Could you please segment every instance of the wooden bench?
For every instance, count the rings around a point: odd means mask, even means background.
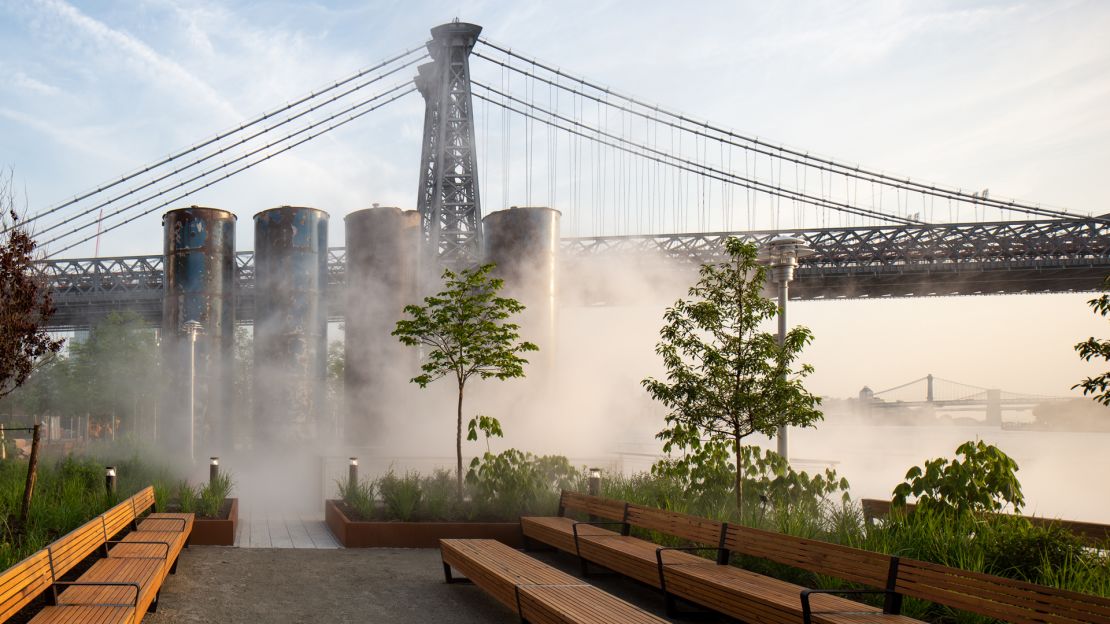
[[[661,590],[668,614],[675,614],[677,597],[749,622],[798,622],[802,617],[802,606],[799,599],[803,587],[728,565],[730,551],[738,545],[725,543],[730,539],[728,524],[689,515],[564,491],[560,501],[560,512],[572,511],[604,518],[598,522],[579,521],[563,516],[556,518],[521,517],[522,532],[526,538],[548,544],[577,556],[585,575],[591,562]],[[853,618],[866,621],[867,614],[882,614],[878,609],[837,596],[821,595],[811,598],[817,610],[851,613]],[[691,544],[683,547],[661,547],[653,542],[628,535],[632,527],[671,535]],[[879,556],[883,561],[881,572],[870,577],[876,566],[866,567],[866,573],[856,572],[848,566],[849,581],[877,582],[879,587],[885,586],[890,557]],[[796,564],[802,559],[794,552],[787,554],[785,562]],[[713,560],[696,555],[698,551],[715,553]],[[759,549],[764,554],[774,549],[769,544]],[[861,556],[848,560],[853,566],[861,561]],[[735,541],[739,534],[734,530],[730,538]],[[833,571],[821,568],[821,574]],[[607,530],[606,525],[620,530]]]
[[[173,530],[133,530],[119,540],[113,539],[128,528],[137,526],[135,511],[140,503],[131,497],[67,534],[0,575],[0,622],[5,621],[47,590],[49,605],[30,621],[39,624],[46,622],[138,622],[146,612],[156,610],[159,591],[165,578],[176,567],[177,557],[188,536]],[[64,580],[75,568],[97,553],[102,555],[74,580]],[[182,525],[173,518],[157,519],[158,522],[169,520],[176,526]],[[136,496],[148,494],[153,498],[152,488],[148,488]],[[183,523],[187,530],[191,529],[191,518]],[[155,529],[166,529],[154,524]]]
[[[1110,600],[984,574],[973,573],[834,544],[703,519],[688,515],[565,492],[559,509],[606,516],[606,526],[619,527],[619,532],[600,529],[596,525],[567,518],[521,518],[522,533],[530,540],[542,542],[578,556],[586,573],[586,559],[662,590],[668,612],[673,613],[675,596],[746,621],[762,623],[809,622],[915,622],[900,614],[903,596],[911,596],[955,608],[1016,622],[1110,622]],[[732,554],[742,554],[783,564],[819,575],[838,578],[873,589],[813,590],[727,564]],[[695,545],[669,549],[628,535],[632,527],[662,532]],[[844,597],[869,594],[883,597],[881,610]],[[694,556],[689,551],[717,552],[716,561]],[[1054,620],[1049,613],[1066,614]],[[617,509],[624,509],[619,521]]]
[[[990,514],[995,516],[1021,518],[1038,527],[1045,528],[1057,527],[1067,530],[1084,542],[1087,546],[1097,548],[1105,548],[1110,547],[1110,525],[1087,522],[1066,520],[1037,516],[1030,516],[1007,514]],[[890,500],[870,499],[860,499],[864,520],[869,524],[889,516],[892,509],[892,504]],[[910,514],[917,506],[911,503],[905,505],[905,511]]]
[[[516,611],[523,622],[538,624],[556,623],[579,624],[609,624],[617,622],[635,624],[661,624],[665,621],[576,578],[553,568],[495,540],[445,539],[439,541],[445,577],[448,583],[464,580],[452,577],[452,568],[507,607]]]
[[[1110,624],[1110,598],[1074,592],[986,574],[966,571],[931,563],[906,559],[902,559],[898,564],[894,589],[898,594],[910,596],[1000,620],[1022,624],[1038,624],[1043,622]]]

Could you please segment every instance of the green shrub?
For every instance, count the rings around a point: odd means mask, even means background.
[[[431,476],[426,476],[421,480],[422,504],[419,514],[420,519],[431,521],[442,521],[456,519],[463,512],[460,507],[456,491],[456,482],[451,472],[444,469],[436,469]]]
[[[1024,500],[1016,473],[1019,468],[1015,461],[995,446],[981,442],[967,441],[958,447],[956,453],[964,460],[940,458],[928,461],[921,467],[913,467],[905,474],[906,481],[895,488],[892,501],[896,506],[904,506],[912,495],[919,506],[953,509],[959,512],[999,512],[1011,505],[1015,512],[1020,511]]]
[[[411,521],[416,519],[416,515],[420,507],[422,498],[421,479],[418,473],[409,471],[402,477],[398,477],[392,469],[378,480],[377,488],[389,518],[404,521]]]
[[[27,461],[12,459],[0,462],[0,569],[5,569],[54,540],[105,511],[118,500],[122,500],[139,489],[138,477],[125,478],[131,470],[151,472],[152,468],[137,464],[120,471],[121,478],[117,484],[117,495],[110,498],[106,492],[104,478],[104,465],[123,465],[89,457],[71,456],[54,459],[47,455],[40,459],[34,493],[26,527],[15,526],[19,515],[27,471]]]
[[[178,508],[181,513],[197,513],[200,503],[198,490],[194,489],[187,481],[183,480],[178,485],[176,489],[177,493]]]
[[[564,456],[536,456],[513,448],[498,454],[487,452],[480,458],[473,458],[466,479],[473,504],[481,515],[509,519],[524,515],[551,515],[557,510],[559,493],[563,489],[574,489],[580,481],[580,474]]]
[[[357,519],[368,520],[373,518],[375,510],[374,491],[374,481],[353,481],[346,479],[337,481],[340,499],[356,514]]]
[[[202,517],[211,518],[221,517],[221,510],[224,500],[230,496],[233,486],[233,482],[229,474],[221,472],[215,479],[211,479],[208,483],[197,492],[197,514]]]

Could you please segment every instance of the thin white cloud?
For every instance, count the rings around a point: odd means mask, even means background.
[[[73,134],[64,129],[42,120],[35,116],[7,108],[0,108],[0,117],[7,119],[24,126],[44,135],[62,147],[92,156],[103,157],[103,150],[73,138]]]
[[[221,96],[218,91],[174,61],[163,56],[139,39],[125,32],[114,29],[82,12],[75,7],[61,0],[38,0],[37,5],[73,28],[75,35],[88,38],[105,48],[115,50],[144,71],[149,78],[173,87],[187,97],[196,98],[213,107],[225,117],[225,122],[244,118],[231,103]]]
[[[8,81],[0,83],[0,87],[10,92],[19,94],[29,92],[36,95],[52,96],[61,93],[60,89],[28,75],[19,70],[3,71],[8,77]]]

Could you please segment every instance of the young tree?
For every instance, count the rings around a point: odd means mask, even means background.
[[[778,314],[777,305],[762,295],[766,270],[756,262],[756,246],[733,238],[726,241],[727,262],[702,266],[698,283],[689,289],[689,300],[679,300],[667,310],[656,351],[662,358],[667,372],[665,381],[649,378],[641,382],[650,394],[672,411],[666,417],[667,427],[657,437],[665,441],[664,450],[680,449],[686,451],[686,461],[665,464],[687,479],[710,478],[732,456],[736,458],[733,475],[737,510],[742,511],[743,493],[742,439],[757,432],[773,437],[780,426],[808,426],[822,417],[819,398],[807,392],[801,380],[813,370],[808,364],[794,370],[791,365],[813,337],[809,330],[800,326],[789,331],[781,348],[774,335],[761,330],[761,324]]]
[[[1110,406],[1110,372],[1104,372],[1096,376],[1087,378],[1071,388],[1081,388],[1084,395],[1094,395],[1091,399],[1104,405]],[[1093,336],[1084,341],[1075,345],[1075,349],[1082,359],[1089,362],[1095,359],[1110,361],[1110,340],[1098,339]],[[1105,292],[1101,296],[1087,301],[1088,305],[1098,314],[1103,317],[1110,315],[1110,293]],[[1104,292],[1110,290],[1110,275],[1104,281],[1103,288]]]
[[[110,313],[90,329],[87,339],[71,346],[73,380],[87,410],[106,419],[112,431],[118,433],[116,425],[123,425],[134,434],[142,423],[153,423],[152,405],[160,389],[157,345],[154,331],[133,311]]]
[[[519,353],[539,350],[534,343],[519,340],[518,325],[508,320],[525,309],[517,300],[498,296],[504,280],[491,277],[492,263],[473,269],[467,269],[456,273],[448,269],[443,272],[444,289],[438,294],[424,298],[424,305],[407,305],[403,312],[412,318],[399,320],[393,333],[405,345],[427,347],[426,359],[421,367],[422,373],[411,380],[422,388],[441,377],[452,376],[457,384],[457,419],[456,442],[457,464],[457,491],[460,499],[463,492],[462,454],[464,389],[467,381],[476,376],[481,379],[495,378],[501,380],[524,377],[523,366],[528,363]]]
[[[43,327],[54,310],[49,292],[33,273],[35,242],[29,233],[19,225],[12,192],[12,176],[10,172],[0,175],[0,397],[7,395],[25,382],[38,363],[61,349],[63,339],[54,340]]]

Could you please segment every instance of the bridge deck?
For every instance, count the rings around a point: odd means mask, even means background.
[[[731,235],[762,243],[781,233],[802,238],[816,253],[802,260],[791,288],[792,299],[824,299],[1096,291],[1110,271],[1110,222],[1103,218],[817,229],[807,230],[572,238],[562,240],[562,262],[578,273],[611,264],[612,258],[628,258],[646,271],[685,270],[723,258],[724,241]],[[162,255],[112,258],[49,260],[38,263],[39,271],[53,291],[58,312],[51,321],[54,329],[84,327],[113,310],[132,309],[154,324],[160,323],[163,288]],[[236,254],[239,269],[237,319],[248,323],[253,317],[253,251]],[[343,317],[341,290],[345,277],[346,254],[344,248],[329,249],[329,316],[335,320]],[[591,267],[592,260],[606,260]]]

